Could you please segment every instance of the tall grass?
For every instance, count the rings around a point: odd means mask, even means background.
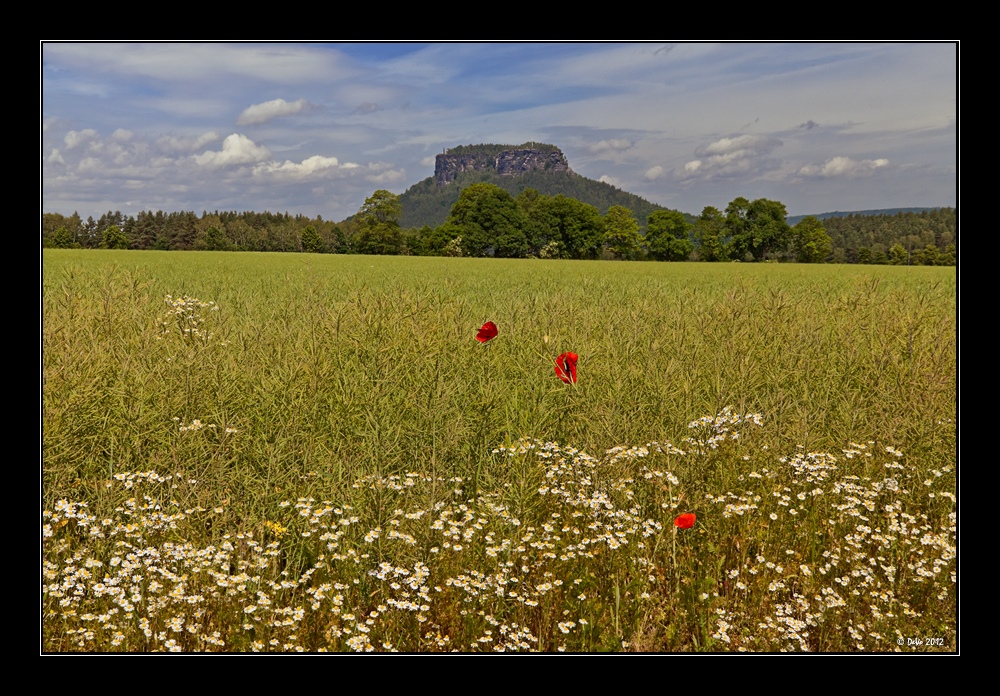
[[[956,304],[953,269],[574,262],[46,250],[43,269],[43,647],[48,650],[452,650],[891,650],[919,638],[940,638],[934,649],[954,649]],[[553,360],[565,350],[580,354],[578,383],[557,380]],[[499,337],[481,346],[473,336],[486,319],[499,325]],[[681,511],[698,514],[691,530],[672,525]]]

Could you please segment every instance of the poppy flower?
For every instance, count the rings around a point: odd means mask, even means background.
[[[555,371],[558,378],[566,383],[577,383],[577,362],[579,357],[576,353],[570,352],[564,352],[556,358]]]
[[[476,340],[482,343],[484,343],[494,338],[498,335],[498,330],[494,322],[488,321],[480,328],[476,335]]]
[[[696,519],[696,515],[693,513],[684,513],[675,518],[674,523],[675,526],[681,529],[688,529],[694,526]]]

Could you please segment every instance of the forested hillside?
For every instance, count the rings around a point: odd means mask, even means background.
[[[855,213],[824,219],[822,223],[831,239],[833,247],[831,261],[838,263],[890,263],[894,252],[898,263],[904,254],[910,264],[916,263],[914,257],[918,255],[933,257],[938,254],[943,256],[943,260],[928,265],[950,265],[954,263],[957,252],[957,214],[955,208],[942,208],[918,212],[901,212],[894,214],[867,215]]]
[[[516,176],[502,176],[488,171],[471,171],[460,174],[453,183],[443,187],[436,185],[434,177],[430,177],[412,186],[400,196],[403,209],[401,224],[405,227],[439,226],[445,222],[462,189],[477,183],[491,183],[516,196],[528,189],[533,189],[544,195],[552,196],[561,195],[592,205],[602,214],[606,214],[609,208],[616,205],[629,208],[641,222],[643,228],[650,213],[665,208],[606,183],[586,178],[571,172],[556,172],[532,171]],[[695,219],[688,215],[689,222]]]

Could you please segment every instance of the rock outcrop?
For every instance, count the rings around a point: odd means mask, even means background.
[[[513,176],[532,171],[541,170],[555,172],[566,172],[571,170],[563,153],[557,148],[552,147],[543,149],[521,146],[496,151],[495,147],[489,148],[485,147],[480,151],[469,151],[470,147],[454,148],[463,151],[452,155],[450,151],[437,155],[435,166],[435,181],[438,186],[444,186],[452,182],[459,174],[469,171],[490,171],[507,176]]]

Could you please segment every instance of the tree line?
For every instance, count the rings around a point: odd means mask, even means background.
[[[401,227],[402,207],[399,196],[386,190],[375,191],[353,217],[339,223],[285,213],[225,212],[142,212],[133,217],[110,211],[96,220],[46,212],[42,220],[43,247],[293,252],[563,259],[602,259],[680,261],[793,261],[805,263],[883,263],[901,265],[955,265],[958,250],[954,209],[884,216],[848,216],[823,220],[808,216],[790,227],[784,204],[774,200],[736,198],[723,210],[707,206],[694,221],[679,211],[655,210],[640,224],[629,207],[611,206],[603,216],[594,206],[563,195],[545,195],[529,187],[515,196],[492,183],[476,183],[463,188],[443,225],[407,228]]]

